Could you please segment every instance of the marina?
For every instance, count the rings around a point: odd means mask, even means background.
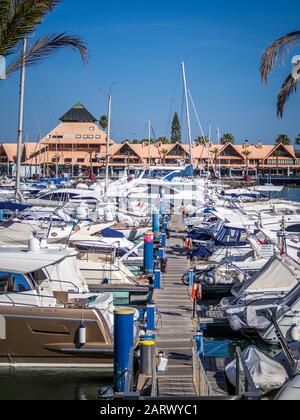
[[[153,413],[170,414],[174,403],[183,402],[178,411],[187,413],[185,404],[193,401],[196,412],[201,401],[261,401],[300,400],[300,150],[300,134],[292,141],[289,134],[273,134],[279,125],[268,114],[269,101],[259,94],[252,75],[253,59],[241,57],[246,69],[231,76],[233,61],[228,62],[232,40],[227,33],[227,27],[240,29],[233,37],[240,40],[249,22],[250,11],[239,14],[244,24],[227,25],[219,41],[213,40],[222,26],[217,5],[202,5],[220,22],[210,21],[208,33],[214,27],[214,37],[203,41],[200,69],[195,57],[200,57],[197,41],[191,34],[204,27],[194,20],[202,10],[191,0],[192,9],[186,12],[176,0],[172,11],[162,8],[159,20],[146,20],[148,5],[117,9],[91,0],[92,9],[82,6],[82,18],[88,13],[85,31],[97,41],[96,54],[101,44],[101,57],[89,64],[89,44],[81,34],[78,9],[61,0],[34,1],[0,1],[0,86],[4,93],[0,118],[0,400],[42,400],[95,401],[103,415],[125,414],[132,419],[138,404],[154,404]],[[285,59],[284,51],[299,40],[299,32],[294,32],[272,43],[261,57],[260,78],[267,84],[279,58]],[[293,69],[277,96],[277,115],[283,119],[289,95],[295,93],[300,74],[299,56],[292,59]],[[176,46],[176,59],[179,73],[164,135],[162,115],[166,116],[175,75],[173,48],[167,61],[164,43],[167,27]],[[39,28],[47,28],[47,15],[58,17],[56,34],[40,35]],[[69,53],[68,60],[62,55],[54,65],[42,66],[43,61],[59,50]],[[211,48],[222,49],[224,77],[219,85],[220,58],[212,60]],[[80,73],[72,60],[74,51],[84,64],[94,73]],[[264,29],[250,51],[261,51],[262,40],[270,31],[263,21]],[[19,75],[18,92],[12,98],[8,78]],[[70,36],[59,27],[68,23],[80,32]],[[12,114],[16,117],[15,140],[7,140],[13,121]],[[225,80],[230,89],[226,102],[221,94]],[[190,59],[179,61],[180,45]],[[295,135],[293,119],[283,126]],[[246,82],[250,84],[244,98],[238,98]],[[224,12],[230,20],[235,12],[228,7]],[[237,130],[238,138],[226,129],[226,124]],[[189,43],[178,39],[178,33],[189,38]],[[177,20],[165,20],[174,11]],[[31,69],[41,63],[41,73]],[[251,41],[243,39],[243,50]],[[143,119],[152,110],[153,118]],[[98,103],[102,94],[106,105]],[[239,105],[246,98],[248,107]],[[165,34],[158,40],[156,32]]]

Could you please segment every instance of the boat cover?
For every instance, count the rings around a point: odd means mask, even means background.
[[[125,235],[121,232],[108,228],[106,228],[100,232],[104,239],[105,238],[114,238],[118,239],[118,238],[122,239],[125,238]]]
[[[258,291],[278,291],[287,292],[293,289],[298,283],[297,278],[297,274],[282,259],[277,256],[273,256],[263,268],[256,276],[245,283],[239,293],[240,296],[245,292],[250,293],[254,293]]]
[[[288,379],[288,375],[283,366],[267,356],[254,346],[250,346],[243,352],[243,356],[250,373],[257,388],[264,393],[268,393],[272,391],[280,388],[285,384]],[[225,369],[226,374],[228,379],[233,386],[236,386],[236,361],[232,361]]]
[[[27,205],[23,205],[11,202],[0,202],[0,210],[5,210],[14,211],[12,212],[18,211],[22,212],[27,209],[31,207]]]
[[[260,330],[262,331],[269,327],[271,321],[265,316],[259,314],[257,309],[252,306],[247,306],[249,307],[242,308],[240,312],[230,311],[230,310],[226,312],[228,316],[228,320],[232,329],[235,331],[248,330]]]
[[[213,253],[206,248],[207,247],[201,246],[200,247],[196,249],[198,250],[193,251],[192,256],[192,258],[198,257],[199,258],[207,257],[211,257]]]

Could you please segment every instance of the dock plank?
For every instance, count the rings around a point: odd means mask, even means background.
[[[192,346],[191,342],[196,330],[196,325],[192,319],[192,304],[189,289],[183,285],[181,279],[183,275],[189,268],[189,264],[184,247],[184,241],[185,237],[182,231],[182,220],[181,216],[172,216],[170,227],[172,234],[168,244],[168,261],[167,272],[162,278],[162,289],[156,293],[155,301],[162,320],[162,328],[159,333],[157,341],[157,349],[165,352],[169,358],[169,362],[167,371],[158,375],[158,391],[159,397],[166,397],[187,396],[196,397],[196,392],[193,380]]]

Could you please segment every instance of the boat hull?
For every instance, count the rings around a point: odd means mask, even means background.
[[[6,307],[1,305],[0,310],[0,367],[12,366],[22,368],[30,367],[35,369],[54,368],[95,368],[108,372],[112,371],[113,357],[113,338],[101,313],[94,309],[42,308]],[[85,344],[80,344],[80,325],[85,326]]]

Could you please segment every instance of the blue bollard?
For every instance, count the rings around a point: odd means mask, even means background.
[[[156,308],[154,303],[149,303],[151,304],[147,304],[146,310],[147,318],[147,324],[146,328],[148,332],[154,332],[155,330],[155,314]]]
[[[158,256],[160,259],[164,259],[165,257],[165,252],[164,248],[159,248],[158,252]]]
[[[0,222],[3,222],[4,220],[4,211],[2,210],[0,210]]]
[[[154,269],[154,240],[153,233],[148,233],[145,235],[144,242],[144,273],[149,276],[153,275]]]
[[[166,233],[162,233],[161,238],[161,244],[162,248],[166,248],[167,244],[167,237]]]
[[[195,276],[194,269],[190,269],[189,272],[189,287],[192,288],[194,284]]]
[[[194,338],[196,342],[197,346],[197,350],[200,357],[203,357],[205,354],[204,343],[204,339],[203,332],[199,332]]]
[[[154,273],[154,290],[159,290],[161,287],[161,271],[158,269],[156,269]]]
[[[156,209],[153,213],[152,217],[153,221],[153,230],[155,239],[159,239],[160,231],[160,215],[158,211]]]
[[[120,308],[115,310],[114,315],[114,389],[115,393],[125,393],[126,375],[127,374],[130,362],[130,355],[131,349],[134,343],[134,311],[131,309],[124,309]]]

